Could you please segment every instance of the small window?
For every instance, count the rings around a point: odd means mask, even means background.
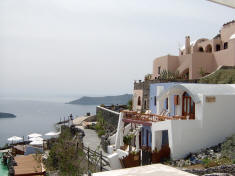
[[[154,96],[154,104],[156,107],[157,101],[156,96]]]
[[[225,42],[224,45],[224,49],[227,49],[228,47],[228,42]]]
[[[161,67],[159,65],[158,69],[158,73],[159,75],[161,71]]]
[[[144,104],[144,109],[147,109],[147,101],[145,99]]]
[[[141,106],[141,97],[139,95],[138,100],[138,101],[137,105],[140,106]]]
[[[166,109],[168,109],[168,99],[167,97],[165,101],[166,105]]]
[[[220,51],[220,45],[218,43],[216,46],[216,51]]]
[[[199,47],[199,52],[203,52],[204,51],[202,47]]]

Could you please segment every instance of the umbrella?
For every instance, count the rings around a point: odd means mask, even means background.
[[[43,135],[36,133],[31,133],[33,134],[29,134],[28,137],[30,138],[41,137]]]
[[[6,140],[13,142],[14,141],[18,141],[22,140],[22,138],[17,136],[13,136],[11,137]]]
[[[47,136],[56,136],[60,134],[60,132],[54,132],[52,131],[45,134]]]
[[[43,141],[43,138],[39,137],[32,137],[34,138],[30,138],[29,141]]]
[[[43,141],[41,140],[36,140],[38,141],[34,141],[30,142],[30,145],[43,145]]]

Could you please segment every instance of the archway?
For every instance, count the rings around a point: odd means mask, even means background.
[[[204,51],[203,47],[199,47],[199,52],[204,52]]]
[[[189,78],[189,68],[186,68],[182,73],[181,75],[183,79],[184,79],[188,80]]]
[[[206,47],[205,51],[209,53],[213,52],[212,51],[212,47],[209,43]]]

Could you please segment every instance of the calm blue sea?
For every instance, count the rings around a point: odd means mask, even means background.
[[[0,118],[0,146],[2,146],[9,141],[6,139],[12,136],[21,136],[19,137],[25,136],[25,137],[29,134],[34,132],[44,134],[55,129],[55,123],[72,113],[74,117],[75,116],[80,116],[86,114],[87,112],[91,112],[91,114],[95,114],[96,106],[90,106],[74,105],[66,104],[62,102],[36,101],[32,100],[9,99],[0,99],[0,112],[14,113],[17,117],[15,118]]]

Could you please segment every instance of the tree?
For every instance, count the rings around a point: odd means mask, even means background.
[[[75,176],[82,175],[84,172],[84,163],[83,161],[85,157],[83,156],[85,155],[82,149],[77,146],[77,142],[78,142],[71,133],[70,129],[68,128],[64,128],[66,129],[63,129],[61,134],[53,144],[49,153],[49,156],[45,162],[45,165],[48,171],[53,171],[58,170],[60,175],[65,176]]]
[[[133,103],[132,100],[133,99],[129,100],[127,106],[130,111],[132,110]]]

